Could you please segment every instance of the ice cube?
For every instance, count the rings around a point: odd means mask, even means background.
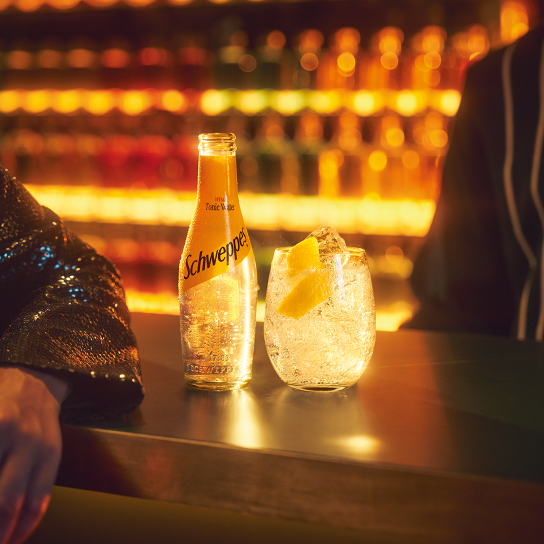
[[[326,254],[343,253],[347,251],[347,246],[344,240],[334,228],[330,226],[323,226],[318,228],[306,237],[315,237],[318,242],[319,253],[322,255]]]

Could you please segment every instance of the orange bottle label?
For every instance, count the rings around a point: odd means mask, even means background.
[[[199,183],[196,206],[187,237],[180,263],[179,278],[179,292],[184,292],[227,271],[231,267],[238,265],[251,251],[250,242],[240,208],[238,197],[236,177],[236,156],[200,155],[199,160]]]

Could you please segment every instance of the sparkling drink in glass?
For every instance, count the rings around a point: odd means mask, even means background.
[[[361,376],[368,364],[373,352],[376,334],[374,294],[366,254],[363,249],[347,247],[341,237],[330,227],[321,227],[296,246],[276,249],[271,266],[266,297],[264,331],[267,351],[273,365],[280,378],[292,388],[309,391],[334,391],[344,389],[354,384]]]

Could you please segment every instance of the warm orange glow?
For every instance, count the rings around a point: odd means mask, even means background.
[[[431,51],[426,53],[423,57],[423,61],[426,67],[430,69],[436,69],[440,66],[441,62],[441,57],[439,53],[434,51]]]
[[[482,56],[486,54],[489,50],[490,46],[490,42],[484,27],[478,25],[474,25],[468,30],[467,41],[467,49],[471,56],[476,55]]]
[[[297,132],[297,136],[296,138],[305,143],[319,142],[323,135],[323,124],[319,116],[315,112],[307,111],[301,115]]]
[[[12,69],[21,70],[29,69],[32,64],[32,54],[26,51],[18,50],[13,50],[6,54],[5,61],[7,66]]]
[[[339,191],[339,174],[338,170],[343,160],[343,155],[338,150],[330,150],[322,153],[319,157],[318,165],[319,173],[319,193],[321,197],[330,198],[337,198]]]
[[[0,112],[8,114],[12,113],[22,106],[23,98],[23,94],[21,91],[10,90],[6,91],[0,91]]]
[[[346,76],[351,75],[354,73],[356,62],[356,60],[353,54],[349,52],[344,52],[339,55],[337,59],[337,63],[338,69],[341,75],[345,75]]]
[[[357,117],[349,112],[344,112],[338,117],[339,125],[342,129],[353,129],[358,127],[359,123]]]
[[[426,64],[425,63],[425,55],[421,54],[416,57],[415,62],[414,64],[416,69],[421,71],[424,72],[428,70],[428,68]]]
[[[74,112],[82,106],[82,93],[77,90],[69,90],[67,91],[60,91],[54,94],[52,106],[54,110],[60,113],[68,114]]]
[[[92,51],[87,49],[79,48],[68,51],[66,58],[66,62],[71,66],[77,68],[89,68],[93,67],[96,63],[97,54]]]
[[[86,109],[91,113],[95,115],[102,115],[106,113],[112,109],[115,105],[115,101],[113,93],[108,91],[93,91],[87,93],[87,102]]]
[[[324,40],[323,34],[320,31],[313,29],[302,32],[298,38],[298,46],[299,52],[302,56],[305,53],[309,52],[317,54],[319,52]]]
[[[460,92],[455,90],[426,92],[422,91],[398,91],[386,92],[361,90],[353,92],[336,90],[326,91],[270,91],[266,90],[242,91],[231,89],[221,91],[212,89],[201,93],[198,109],[207,115],[219,115],[233,106],[246,114],[255,114],[269,108],[287,116],[296,114],[306,107],[320,114],[329,115],[345,107],[361,116],[375,115],[387,105],[401,115],[407,117],[419,114],[429,106],[439,112],[449,116],[456,115],[460,100]],[[190,105],[182,92],[173,89],[161,92],[153,89],[121,91],[117,89],[103,90],[94,90],[72,89],[64,91],[57,91],[45,89],[33,91],[16,89],[1,92],[0,111],[7,113],[12,112],[19,107],[30,113],[42,111],[45,103],[59,113],[70,113],[80,107],[94,115],[102,115],[117,107],[129,115],[139,115],[153,107],[179,114],[186,112]],[[29,93],[33,94],[34,98],[29,98]],[[38,104],[37,96],[41,97]]]
[[[441,114],[434,112],[432,113],[428,113],[423,120],[417,123],[414,127],[413,133],[414,139],[417,144],[422,146],[435,155],[437,150],[445,149],[448,142],[448,136],[445,130],[445,119]]]
[[[273,195],[240,193],[240,203],[248,229],[311,231],[317,224],[334,223],[341,233],[367,233],[395,235],[425,236],[434,214],[435,204],[433,200],[383,200],[378,197],[325,199],[318,197],[300,197],[284,194]],[[66,220],[155,225],[188,226],[194,210],[196,193],[177,193],[166,189],[148,190],[127,190],[77,186],[70,187],[62,186],[28,185],[28,189],[39,202],[52,209]],[[329,162],[325,167],[335,169],[340,163],[340,155],[326,157]],[[266,214],[261,213],[263,209],[267,210]]]
[[[376,329],[382,331],[395,331],[399,329],[400,325],[409,319],[413,314],[413,307],[406,302],[400,301],[399,302],[381,310],[376,310]]]
[[[402,261],[404,255],[403,251],[400,247],[396,246],[389,246],[386,250],[385,255],[386,259],[392,264],[397,264]]]
[[[273,100],[273,106],[275,110],[284,115],[291,115],[303,109],[306,105],[303,93],[296,91],[281,91],[276,93],[272,96]]]
[[[179,303],[177,293],[171,292],[154,293],[137,291],[132,289],[126,289],[127,304],[131,312],[137,312],[152,313],[172,315],[179,315]]]
[[[408,92],[403,92],[397,96],[396,104],[396,108],[398,112],[404,115],[415,112],[417,108],[417,99],[414,93]]]
[[[99,7],[108,7],[113,5],[117,3],[119,0],[86,0],[88,3],[94,6]]]
[[[133,7],[142,7],[150,5],[156,2],[156,0],[124,0],[127,4]]]
[[[151,47],[146,47],[138,52],[138,56],[140,63],[144,66],[149,66],[162,65],[166,64],[169,54],[167,50],[161,48]]]
[[[276,124],[272,124],[267,127],[265,133],[266,139],[270,142],[274,144],[280,143],[284,138],[284,130],[280,125]]]
[[[395,37],[391,36],[386,36],[380,40],[379,46],[381,53],[394,53],[395,55],[400,51],[399,42]]]
[[[414,169],[418,167],[420,163],[420,157],[416,150],[406,150],[402,155],[402,162],[404,167],[410,170]]]
[[[426,109],[429,105],[429,101],[430,97],[428,92],[423,91],[402,91],[391,95],[390,107],[401,115],[405,117],[410,117],[417,114]]]
[[[161,109],[172,112],[180,112],[185,111],[187,106],[187,102],[183,94],[176,90],[169,90],[162,93],[160,100],[160,105]]]
[[[268,34],[267,39],[267,45],[274,49],[280,49],[284,47],[286,42],[286,38],[282,31],[274,30]]]
[[[348,52],[352,54],[356,54],[358,50],[360,41],[360,33],[355,28],[345,27],[347,28],[342,28],[335,33],[334,37],[334,41],[336,49],[341,52]]]
[[[361,116],[367,116],[372,114],[379,110],[383,105],[383,101],[378,100],[383,96],[377,93],[372,93],[368,91],[360,91],[355,93],[350,97],[352,98],[351,105],[351,109]]]
[[[423,79],[425,83],[431,87],[433,87],[437,86],[440,82],[440,77],[441,77],[439,72],[435,70],[427,70],[423,75]]]
[[[248,176],[253,176],[257,173],[259,168],[258,163],[256,159],[250,156],[245,156],[240,162],[240,170],[243,175]]]
[[[44,4],[44,0],[12,0],[14,6],[18,9],[22,11],[29,12],[34,11],[40,8]]]
[[[103,139],[97,136],[90,134],[85,134],[77,136],[75,144],[77,151],[83,155],[93,156],[97,154],[104,144]]]
[[[519,1],[509,1],[502,2],[500,15],[501,35],[502,42],[506,44],[514,41],[525,34],[529,28],[529,20],[527,10],[527,8],[523,2]]]
[[[31,113],[40,113],[44,111],[49,108],[50,104],[50,93],[46,91],[39,91],[30,91],[26,94],[25,99],[25,110]]]
[[[110,68],[123,68],[127,66],[129,62],[130,58],[128,52],[122,49],[113,48],[103,51],[101,57],[101,61],[104,66]]]
[[[424,53],[441,53],[444,49],[444,44],[446,36],[446,31],[441,27],[435,25],[431,25],[422,30],[422,35],[421,48]]]
[[[203,113],[212,116],[217,115],[228,109],[231,105],[228,93],[223,91],[209,90],[201,94],[200,107]]]
[[[115,226],[95,242],[121,262],[161,263],[173,268],[179,258],[171,243],[143,242],[139,239],[111,240],[123,225],[142,225],[161,230],[189,226],[197,194],[179,191],[180,187],[194,188],[197,151],[193,137],[185,134],[186,128],[205,121],[205,115],[213,126],[241,132],[239,170],[248,192],[241,192],[240,201],[247,227],[252,230],[308,232],[319,224],[332,223],[344,234],[378,235],[389,240],[386,254],[370,259],[373,273],[409,278],[412,264],[403,251],[399,236],[425,237],[432,219],[439,187],[440,165],[449,143],[447,136],[459,107],[464,70],[473,61],[499,45],[496,26],[487,28],[477,24],[448,37],[442,27],[426,27],[404,44],[404,35],[399,29],[387,26],[369,40],[355,29],[344,28],[325,38],[319,30],[310,29],[293,38],[278,30],[247,34],[240,30],[217,51],[206,50],[199,36],[163,46],[162,36],[141,36],[132,50],[123,48],[123,42],[96,41],[96,47],[73,41],[58,48],[55,41],[38,41],[26,50],[22,42],[6,42],[1,60],[6,69],[4,90],[0,90],[0,115],[20,115],[23,120],[37,117],[36,124],[21,125],[14,116],[7,120],[1,156],[22,175],[26,165],[32,181],[46,170],[46,184],[59,172],[58,185],[29,185],[36,198],[70,221]],[[128,285],[128,301],[131,311],[179,314],[176,292],[139,292]],[[248,135],[258,134],[258,142],[280,151],[281,164],[277,194],[258,194],[264,166]],[[502,1],[500,28],[503,42],[512,41],[528,30],[527,1]],[[216,53],[223,62],[223,53],[241,77],[230,84],[241,88],[197,90],[207,87]],[[66,10],[82,0],[0,0],[0,9],[31,11],[46,5]],[[406,303],[377,312],[377,329],[394,331],[413,311]],[[277,63],[277,89],[246,90],[249,80],[258,85],[259,77],[242,75],[261,69],[265,60]],[[127,5],[141,9],[157,0],[83,0],[78,10]],[[171,137],[142,135],[146,128],[159,131],[163,121],[180,125],[180,133]],[[122,87],[134,82],[134,89],[96,88],[98,81],[118,84]],[[80,157],[83,168],[74,175],[74,185],[63,185]],[[307,182],[316,165],[317,161],[319,188]],[[157,88],[143,89],[143,80],[156,76]],[[89,89],[65,88],[71,83],[89,81]],[[165,0],[175,6],[190,4],[194,0]],[[186,55],[188,50],[199,52],[198,61]],[[75,117],[63,119],[81,111],[83,124]],[[298,196],[304,192],[319,192],[319,196]],[[231,0],[203,0],[209,3],[225,3]],[[304,162],[297,155],[305,147]],[[111,112],[115,115],[92,119]]]
[[[452,117],[457,113],[459,106],[461,98],[461,92],[454,90],[450,90],[439,93],[434,95],[433,105],[437,110],[445,115]]]
[[[429,132],[429,138],[432,145],[438,148],[443,148],[447,145],[448,141],[448,135],[444,130],[440,129],[436,129]]]
[[[15,144],[19,146],[26,153],[30,155],[43,153],[45,146],[44,137],[37,133],[30,130],[22,130],[15,139]]]
[[[316,91],[318,92],[311,93],[308,97],[308,106],[318,113],[325,114],[331,114],[341,108],[342,104],[342,99],[340,94],[332,91],[326,92]]]
[[[393,70],[398,67],[399,61],[398,56],[392,52],[386,52],[381,56],[380,61],[383,67],[388,70]]]
[[[407,280],[411,274],[413,267],[413,262],[405,256],[401,248],[397,246],[391,246],[386,249],[385,255],[381,255],[369,260],[369,265],[371,274],[384,275],[393,275]]]
[[[227,46],[220,48],[218,55],[222,62],[226,64],[237,64],[239,59],[244,53],[245,50],[243,46],[239,45],[232,44]],[[231,42],[233,41],[231,37]]]
[[[58,68],[60,65],[62,60],[62,56],[60,52],[55,50],[49,49],[39,51],[36,55],[36,61],[37,65],[43,68]]]
[[[150,95],[151,93],[143,91],[128,91],[123,94],[119,105],[121,110],[128,115],[138,115],[147,110],[151,106]]]
[[[70,9],[74,7],[79,4],[80,0],[47,0],[47,1],[51,7],[61,10],[65,10]]]
[[[301,65],[304,70],[311,71],[317,69],[319,62],[318,58],[313,52],[309,52],[301,56],[300,62]]]
[[[387,165],[387,156],[384,151],[379,150],[375,150],[370,154],[368,159],[370,168],[375,171],[379,172],[384,170]]]
[[[349,129],[351,130],[346,130],[341,133],[338,138],[338,146],[344,151],[351,151],[355,149],[361,143],[362,139],[360,131],[356,129]]]
[[[268,99],[265,91],[248,91],[240,93],[237,105],[237,107],[242,113],[250,115],[255,114],[265,109],[268,104]]]
[[[351,114],[344,113],[340,118],[341,131],[338,137],[338,145],[341,150],[349,152],[357,148],[362,143],[362,135],[358,127],[357,118]]]
[[[490,40],[488,36],[487,31],[482,25],[473,25],[465,32],[459,32],[452,37],[452,48],[455,54],[462,58],[473,58],[476,56],[483,56],[489,51],[490,45]]]
[[[179,305],[178,294],[172,291],[154,292],[139,291],[135,289],[126,288],[126,292],[127,304],[131,312],[151,313],[169,315],[179,315]],[[382,331],[396,331],[403,322],[410,318],[413,312],[413,308],[406,303],[400,302],[376,311],[376,329]],[[259,300],[257,311],[257,322],[264,322],[264,302]]]
[[[404,35],[402,31],[395,27],[385,27],[377,34],[378,46],[379,51],[383,54],[388,53],[394,53],[396,56],[400,53],[403,40],[404,40]]]
[[[394,147],[401,147],[404,143],[404,133],[401,129],[397,127],[393,127],[388,129],[385,134],[385,138],[389,146]]]

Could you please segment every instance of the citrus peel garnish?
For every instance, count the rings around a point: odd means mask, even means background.
[[[310,237],[300,242],[291,248],[287,254],[286,259],[289,275],[294,276],[309,268],[320,267],[321,263],[319,256],[318,240],[314,237]]]
[[[294,277],[300,274],[298,282],[280,304],[277,310],[279,314],[298,319],[331,296],[332,290],[330,278],[328,271],[324,269],[324,265],[320,259],[318,243],[316,237],[310,237],[303,240],[291,248],[287,254],[286,259],[287,268],[289,276]]]
[[[282,301],[277,310],[279,314],[296,319],[298,319],[307,313],[319,304],[323,302],[331,296],[332,292],[328,271],[323,269],[317,269],[312,272],[299,281],[286,297]]]

